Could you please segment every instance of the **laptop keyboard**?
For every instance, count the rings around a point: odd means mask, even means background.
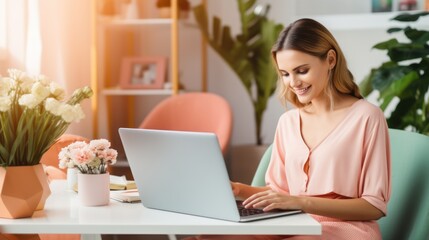
[[[265,212],[261,209],[253,208],[247,209],[243,206],[242,201],[237,201],[237,206],[240,216],[249,216],[259,214],[261,214]]]

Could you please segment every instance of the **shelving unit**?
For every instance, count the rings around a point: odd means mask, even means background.
[[[154,95],[171,95],[171,90],[167,89],[143,90],[145,89],[130,89],[112,88],[107,88],[109,89],[104,89],[102,92],[103,95],[108,96],[135,96]]]
[[[133,127],[137,124],[134,123],[134,109],[136,105],[135,97],[144,96],[167,96],[179,94],[179,33],[178,0],[172,0],[172,15],[170,19],[159,18],[122,19],[102,16],[99,12],[100,4],[103,4],[103,0],[92,0],[92,35],[91,58],[91,85],[94,92],[92,99],[93,127],[93,137],[98,138],[102,137],[110,139],[114,136],[111,121],[114,106],[117,100],[113,101],[113,98],[124,101],[127,108],[127,118],[126,123],[122,126]],[[135,44],[135,38],[134,33],[145,27],[156,27],[156,31],[168,31],[168,26],[170,29],[170,52],[168,56],[168,65],[170,69],[167,81],[171,82],[171,89],[124,89],[118,86],[119,76],[121,65],[116,63],[113,69],[110,62],[111,58],[110,53],[117,50],[109,48],[109,31],[124,30],[128,31],[123,37],[127,43],[118,47],[123,47],[128,56],[136,56],[136,52],[131,45]],[[202,91],[206,89],[205,76],[205,53],[202,49]],[[156,0],[144,0],[154,4]],[[121,60],[113,59],[117,62]]]
[[[309,16],[300,16],[295,18],[309,17],[319,21],[331,30],[336,31],[342,31],[346,30],[349,31],[362,30],[381,29],[386,30],[390,27],[403,27],[410,24],[406,22],[392,21],[391,19],[396,16],[400,14],[406,12],[381,12],[379,13],[370,13],[348,14],[317,15]],[[427,27],[429,24],[421,21],[417,23],[413,23],[414,26],[419,27]]]

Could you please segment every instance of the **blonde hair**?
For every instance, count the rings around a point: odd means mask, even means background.
[[[349,70],[347,66],[346,60],[337,42],[331,33],[323,25],[316,21],[311,19],[304,18],[296,21],[291,24],[280,33],[278,38],[271,51],[273,60],[278,71],[278,68],[276,60],[276,53],[283,50],[295,50],[317,57],[322,60],[326,59],[328,52],[332,49],[336,54],[336,65],[330,70],[329,75],[328,87],[325,90],[326,95],[330,98],[331,110],[334,103],[333,99],[334,93],[346,94],[356,97],[360,99],[363,98],[356,83],[354,82],[352,73]],[[277,85],[279,97],[285,105],[287,101],[300,108],[306,106],[299,101],[295,93],[290,91],[289,87],[283,84],[281,74],[278,72],[279,78]]]

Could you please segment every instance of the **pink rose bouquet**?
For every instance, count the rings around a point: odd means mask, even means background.
[[[81,173],[88,174],[102,174],[107,172],[107,168],[109,164],[115,164],[117,156],[117,151],[110,148],[111,145],[109,141],[105,139],[98,139],[96,140],[92,140],[88,143],[82,141],[78,141],[71,144],[61,150],[58,157],[59,159],[59,167],[63,169],[76,167]]]

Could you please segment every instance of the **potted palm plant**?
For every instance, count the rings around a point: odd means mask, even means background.
[[[427,97],[429,88],[429,31],[422,29],[417,29],[409,24],[405,27],[395,27],[387,30],[388,33],[403,33],[407,40],[402,42],[396,38],[393,38],[376,44],[373,48],[380,50],[386,51],[389,60],[382,63],[379,67],[371,69],[369,74],[360,85],[361,91],[365,97],[375,91],[379,92],[380,108],[384,111],[390,111],[392,104],[395,108],[386,119],[390,128],[407,129],[428,135],[429,133],[429,101]],[[393,18],[392,20],[409,23],[415,22],[419,19],[429,15],[429,12],[419,12],[417,13],[403,13]]]
[[[43,209],[45,201],[50,192],[46,176],[40,163],[42,156],[57,139],[64,133],[71,122],[80,120],[84,115],[79,103],[92,95],[92,91],[88,86],[76,91],[67,102],[63,102],[64,90],[54,83],[48,81],[44,76],[30,76],[20,70],[10,69],[8,77],[0,77],[0,184],[0,217],[7,218],[15,218],[30,217],[35,210]]]
[[[266,18],[271,5],[261,5],[253,0],[237,0],[238,7],[241,23],[241,33],[235,36],[231,36],[231,28],[223,24],[220,18],[216,16],[213,17],[212,26],[209,28],[207,12],[204,6],[200,5],[193,8],[194,15],[200,29],[207,42],[212,48],[225,62],[233,71],[237,76],[245,88],[252,103],[254,112],[256,144],[254,145],[235,146],[231,149],[230,164],[230,171],[231,179],[237,181],[250,183],[252,176],[261,157],[267,146],[263,145],[263,141],[261,131],[263,116],[270,98],[275,92],[277,80],[277,73],[271,61],[271,49],[283,27],[284,26]],[[208,29],[212,29],[211,33]]]
[[[231,36],[231,30],[229,26],[223,25],[221,19],[215,16],[213,18],[213,26],[209,29],[207,13],[203,5],[196,6],[193,10],[200,29],[209,44],[222,58],[238,77],[245,88],[253,104],[256,127],[255,131],[256,137],[256,145],[260,145],[264,142],[261,136],[261,128],[263,116],[266,109],[269,98],[274,94],[277,80],[277,74],[271,60],[271,48],[283,28],[283,24],[278,24],[268,19],[267,16],[270,6],[255,5],[256,1],[241,0],[237,0],[241,23],[241,33],[234,37]],[[212,32],[208,31],[213,28]]]

